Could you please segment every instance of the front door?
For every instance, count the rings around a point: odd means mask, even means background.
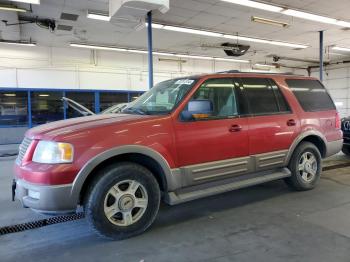
[[[180,115],[178,119],[174,119],[176,145],[177,151],[178,164],[184,171],[190,184],[198,182],[202,182],[234,176],[247,172],[249,159],[248,132],[248,122],[247,118],[241,118],[240,114],[238,82],[231,78],[218,78],[205,81],[196,91]]]

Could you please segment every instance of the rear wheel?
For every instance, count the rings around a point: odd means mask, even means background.
[[[342,151],[345,155],[350,156],[350,147],[348,146],[343,146]]]
[[[286,178],[285,180],[288,186],[295,190],[300,191],[310,190],[314,188],[321,175],[322,165],[321,155],[317,147],[313,144],[309,142],[303,142],[296,148],[292,156],[289,164],[289,168],[291,172],[291,177]]]
[[[158,183],[152,173],[147,169],[137,164],[131,163],[119,163],[108,167],[101,171],[99,178],[94,181],[90,187],[90,191],[86,197],[84,206],[85,214],[90,225],[98,234],[111,239],[119,240],[131,237],[144,232],[153,222],[158,212],[160,200],[160,191]]]

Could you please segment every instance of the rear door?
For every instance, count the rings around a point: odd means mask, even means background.
[[[264,78],[242,78],[241,83],[248,106],[249,114],[248,120],[249,130],[249,147],[250,155],[255,156],[257,170],[270,169],[276,167],[282,166],[287,155],[288,150],[298,133],[300,125],[297,115],[293,113],[283,94],[278,86],[272,79]]]

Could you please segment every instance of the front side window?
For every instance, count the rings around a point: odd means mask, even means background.
[[[174,79],[159,83],[150,90],[128,105],[123,111],[123,113],[138,114],[146,114],[148,115],[159,114],[161,115],[170,113],[182,100],[189,91],[194,86],[197,81],[196,79]]]
[[[271,85],[269,79],[259,78],[242,78],[242,83],[244,90],[246,96],[248,101],[250,113],[254,115],[264,115],[281,113],[290,111],[289,107],[281,92],[275,84]]]
[[[186,106],[184,110],[181,115],[182,120],[188,120],[186,121],[194,120],[219,119],[233,117],[237,116],[238,114],[237,102],[234,82],[233,79],[227,78],[220,78],[218,79],[210,79],[206,81],[200,86]]]

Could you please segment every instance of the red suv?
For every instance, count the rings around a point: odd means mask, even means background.
[[[321,175],[321,159],[339,152],[343,142],[339,116],[328,93],[317,79],[299,76],[224,72],[215,74],[196,76],[165,81],[158,84],[124,109],[122,114],[112,114],[89,116],[46,124],[29,130],[24,137],[15,166],[16,196],[26,206],[43,213],[56,214],[76,211],[78,206],[83,206],[88,221],[98,234],[114,239],[123,239],[143,232],[151,225],[157,214],[161,200],[172,205],[199,198],[283,178],[290,187],[300,191],[314,188]]]

